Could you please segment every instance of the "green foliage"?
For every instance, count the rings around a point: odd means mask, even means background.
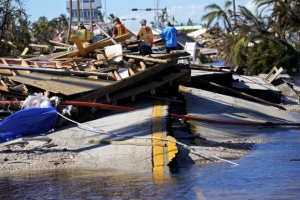
[[[0,1],[0,38],[6,40],[6,41],[10,41],[17,45],[21,47],[25,47],[29,44],[30,38],[28,30],[29,21],[28,20],[28,16],[25,11],[23,7],[23,1],[21,0],[12,0],[8,1]],[[2,55],[7,54],[12,50],[9,46],[2,46],[0,50],[0,51]]]
[[[278,68],[282,67],[291,73],[293,69],[300,69],[300,45],[299,41],[300,35],[300,8],[299,10],[300,0],[286,0],[282,1],[258,0],[254,0],[254,3],[258,6],[257,10],[262,7],[263,9],[254,14],[246,8],[242,6],[239,6],[237,24],[230,34],[218,34],[216,37],[222,38],[222,43],[218,48],[225,56],[227,65],[234,67],[238,65],[244,67],[248,68],[251,74],[267,73],[275,66]],[[226,10],[220,11],[221,8],[216,5],[210,5],[209,8],[215,8],[214,11],[205,15],[209,25],[212,19],[220,20],[222,15],[220,13],[225,13]],[[263,14],[262,11],[265,7],[268,11],[269,16]]]

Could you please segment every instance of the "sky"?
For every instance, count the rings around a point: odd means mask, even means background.
[[[137,31],[140,26],[139,21],[142,19],[146,19],[149,25],[150,22],[155,20],[154,18],[155,16],[154,11],[146,11],[145,8],[157,8],[157,2],[158,4],[158,8],[162,9],[166,8],[169,16],[174,16],[175,20],[180,24],[181,23],[187,24],[189,18],[195,23],[199,24],[204,23],[200,18],[209,11],[205,11],[204,7],[210,4],[215,3],[223,7],[226,0],[102,0],[102,7],[101,12],[104,13],[106,9],[106,14],[108,15],[112,13],[120,18],[125,26],[132,31]],[[44,16],[49,20],[59,16],[61,14],[65,14],[69,16],[68,12],[66,10],[67,0],[25,0],[25,6],[27,13],[31,16],[30,19],[31,22],[37,21],[39,17]],[[251,10],[253,10],[254,6],[251,2],[253,0],[235,0],[236,6],[241,5],[246,7]],[[136,8],[141,10],[136,11],[132,11],[131,8]],[[132,18],[136,18],[136,20],[132,20]]]

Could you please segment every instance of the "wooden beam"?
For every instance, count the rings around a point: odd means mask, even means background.
[[[111,94],[110,99],[112,101],[114,101],[128,97],[143,93],[144,92],[148,91],[153,88],[158,87],[175,79],[178,77],[182,76],[185,74],[190,74],[190,70],[186,69],[184,69],[177,73],[171,73],[164,76],[163,76],[161,81],[154,81],[146,83],[147,84],[140,85],[130,89],[118,92],[115,93],[117,94]],[[106,102],[106,99],[103,97],[99,99],[99,102]]]
[[[157,73],[162,70],[170,67],[173,66],[172,63],[160,63],[156,65],[141,72],[135,74],[129,78],[123,79],[107,86],[103,87],[100,89],[90,92],[79,97],[74,99],[74,101],[78,100],[79,101],[87,101],[102,97],[110,93],[132,84],[136,83],[136,82],[148,77],[152,75]]]
[[[111,40],[108,38],[105,39],[100,41],[96,43],[92,44],[84,49],[88,53],[100,48],[105,48],[103,47],[111,45],[113,44]],[[115,41],[119,42],[125,39],[131,38],[129,34],[125,34],[127,35],[121,36],[114,38]],[[75,51],[71,52],[69,55],[65,56],[68,58],[78,56],[80,55],[79,51]]]
[[[21,54],[22,55],[26,55],[29,50],[29,49],[30,48],[26,47]]]
[[[148,56],[144,56],[130,55],[125,55],[125,57],[130,58],[132,58],[146,61],[150,61],[160,63],[166,63],[170,61],[168,60],[153,58]]]
[[[30,33],[30,36],[34,37],[43,42],[51,46],[55,46],[50,42],[48,42],[50,41],[45,38],[34,33]]]
[[[71,38],[76,45],[80,55],[83,57],[87,57],[87,51],[86,53],[84,46],[83,48],[82,44],[77,35],[72,36]]]

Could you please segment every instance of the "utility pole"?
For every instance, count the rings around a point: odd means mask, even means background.
[[[69,25],[68,29],[67,38],[65,43],[68,44],[69,44],[69,42],[71,31],[72,17],[72,0],[69,0],[69,5],[70,9],[69,7],[70,14],[69,19]]]

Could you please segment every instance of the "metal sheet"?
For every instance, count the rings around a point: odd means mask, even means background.
[[[31,74],[17,76],[13,76],[7,77],[11,80],[45,90],[49,91],[53,93],[57,93],[63,94],[68,96],[91,91],[97,89],[107,86],[116,82],[114,81],[105,80],[99,79],[92,79],[84,78],[73,76],[69,76],[57,75],[41,73],[29,73]]]

